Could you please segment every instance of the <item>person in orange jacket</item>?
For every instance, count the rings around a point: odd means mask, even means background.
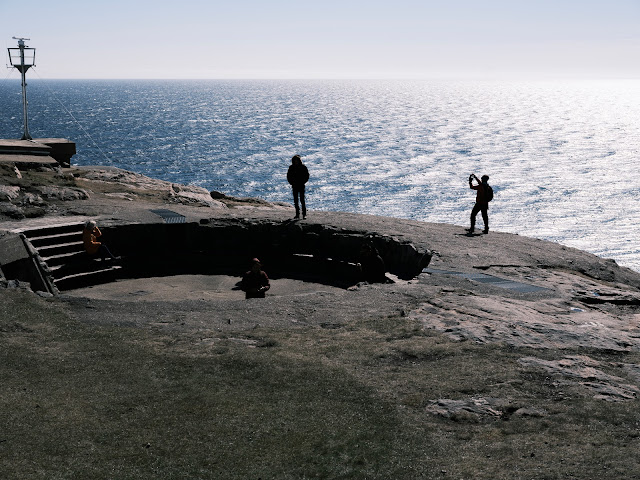
[[[83,232],[83,242],[85,250],[90,256],[96,256],[96,254],[100,254],[100,256],[103,261],[108,257],[112,260],[117,259],[110,251],[107,246],[97,239],[102,236],[102,234],[95,221],[91,220],[86,222]]]

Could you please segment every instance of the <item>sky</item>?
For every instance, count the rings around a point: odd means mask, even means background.
[[[9,64],[6,48],[18,46],[12,36],[30,38],[26,45],[36,48],[36,75],[42,78],[81,79],[143,78],[148,79],[241,79],[452,78],[640,78],[640,0],[387,0],[270,0],[266,1],[248,0],[38,0],[26,2],[0,0],[0,37],[4,42],[5,63]],[[6,75],[20,76],[15,69],[8,69]]]

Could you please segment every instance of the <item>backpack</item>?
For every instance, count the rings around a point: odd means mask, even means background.
[[[487,184],[485,188],[485,199],[487,203],[491,201],[493,199],[494,193],[493,195],[493,190],[491,186]]]

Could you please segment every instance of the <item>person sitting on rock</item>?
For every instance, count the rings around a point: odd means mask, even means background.
[[[251,262],[251,269],[244,274],[240,286],[243,291],[245,291],[245,299],[256,298],[265,298],[265,292],[270,289],[270,284],[268,276],[262,269],[261,263],[258,258],[253,258]]]
[[[360,260],[359,264],[361,275],[361,280],[370,283],[387,283],[388,280],[385,274],[386,272],[386,267],[384,261],[373,244],[369,243],[365,243],[360,250]]]
[[[95,221],[91,220],[86,222],[83,232],[83,242],[85,251],[92,257],[99,254],[103,262],[107,257],[113,260],[117,259],[110,251],[106,245],[97,240],[102,234]]]

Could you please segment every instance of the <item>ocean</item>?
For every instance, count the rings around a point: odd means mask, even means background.
[[[111,165],[173,182],[196,185],[236,196],[260,197],[272,201],[292,201],[285,174],[293,154],[300,154],[312,175],[306,191],[309,210],[338,210],[468,226],[475,195],[468,187],[469,174],[488,174],[495,193],[489,212],[491,229],[546,239],[615,259],[620,264],[640,271],[640,182],[635,178],[640,150],[640,81],[407,81],[163,80],[45,80],[28,71],[29,126],[32,137],[64,137],[76,141],[78,153],[71,161],[78,165]],[[22,103],[18,72],[0,83],[0,138],[22,137]]]

